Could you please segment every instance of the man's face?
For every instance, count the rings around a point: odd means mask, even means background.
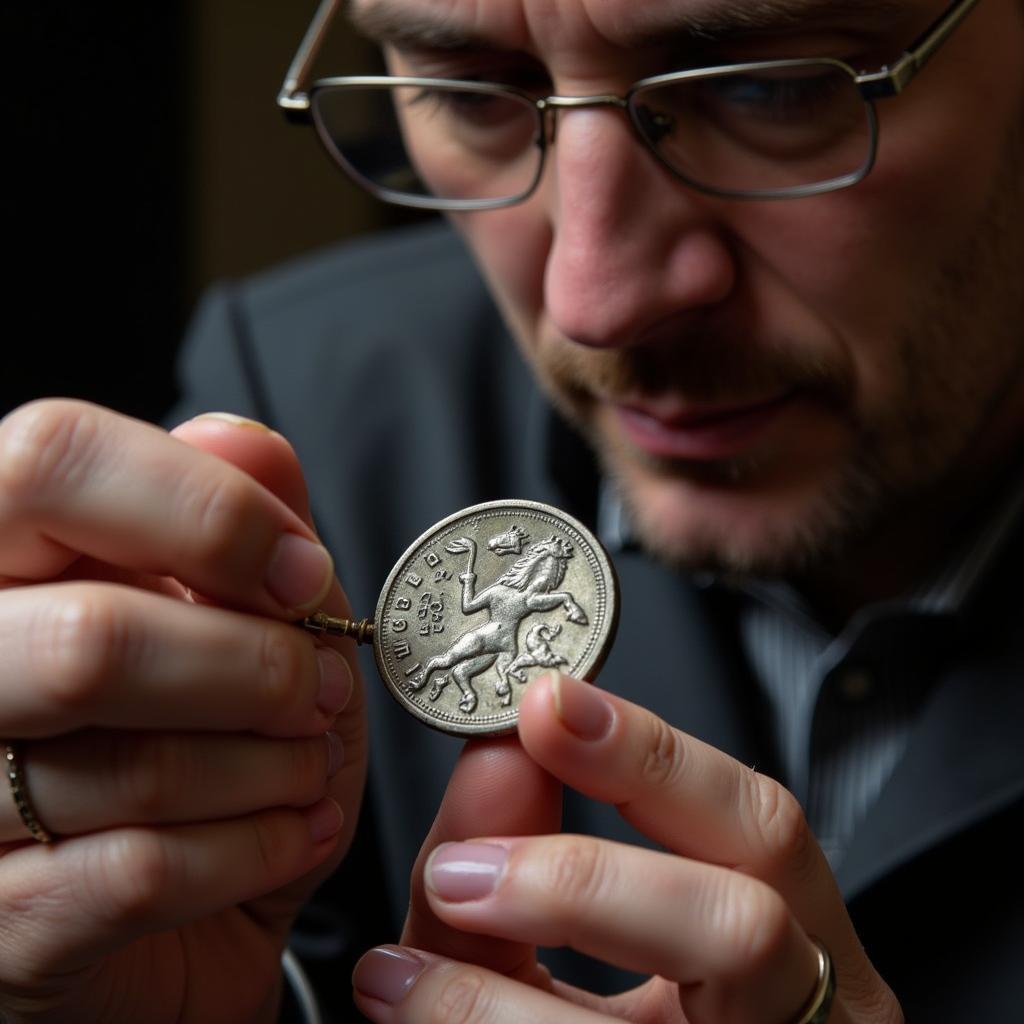
[[[610,107],[561,112],[544,180],[536,194],[518,208],[456,216],[529,362],[554,400],[588,435],[627,503],[643,541],[673,561],[790,573],[834,556],[924,498],[944,500],[1024,435],[1024,17],[1019,0],[984,0],[904,94],[878,103],[880,150],[874,172],[854,188],[813,198],[778,201],[722,200],[698,194],[668,174],[637,141],[623,113]],[[947,0],[779,2],[800,15],[749,26],[775,5],[699,0],[388,0],[411,23],[437,24],[468,39],[461,49],[397,42],[388,48],[394,73],[509,81],[544,94],[622,94],[638,78],[684,67],[791,57],[835,57],[871,70],[891,60],[942,11]],[[715,24],[711,39],[677,30],[695,15]],[[380,8],[380,0],[360,0],[360,9]]]

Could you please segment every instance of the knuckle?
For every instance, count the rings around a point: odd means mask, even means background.
[[[585,904],[599,896],[606,880],[606,861],[599,843],[586,837],[565,836],[554,839],[548,859],[548,883],[551,893],[555,898],[555,906],[570,908]]]
[[[190,479],[191,486],[185,502],[191,536],[195,545],[194,556],[205,565],[240,567],[244,560],[243,552],[251,547],[256,520],[250,490],[245,481],[228,472],[214,476],[196,473]]]
[[[652,788],[670,787],[683,776],[685,760],[685,745],[680,734],[661,719],[653,718],[651,726],[651,734],[646,744],[640,769],[642,783]]]
[[[905,1018],[895,994],[889,986],[883,982],[866,957],[861,957],[844,965],[842,980],[844,1003],[852,1019],[876,1022],[880,1024],[904,1024]]]
[[[772,874],[779,870],[798,871],[810,870],[814,840],[803,810],[795,796],[774,780],[760,773],[752,772],[748,775],[752,813],[743,817],[754,822],[755,834],[752,839],[761,852],[760,857],[762,873]]]
[[[105,588],[76,589],[70,589],[30,625],[29,643],[35,663],[39,668],[39,681],[48,697],[60,706],[79,707],[95,702],[108,687],[111,680],[133,660],[135,641],[127,619]]]
[[[250,817],[251,843],[255,862],[265,885],[275,886],[290,878],[291,871],[298,855],[298,833],[293,815],[286,815],[280,812],[268,812]]]
[[[172,814],[176,801],[176,794],[193,791],[204,782],[198,778],[191,743],[186,737],[158,735],[144,738],[120,740],[113,748],[116,752],[113,767],[118,804],[130,818],[144,822],[165,820]]]
[[[86,475],[90,469],[89,455],[99,431],[98,412],[86,404],[65,401],[45,400],[22,406],[0,422],[0,494],[4,494],[8,501],[31,501],[40,494],[62,484],[70,484]]]
[[[142,921],[152,916],[164,903],[166,894],[175,890],[175,883],[182,873],[182,868],[172,846],[163,842],[153,833],[132,830],[109,838],[103,847],[104,851],[99,868],[101,876],[95,886],[97,903],[101,913],[118,923]]]
[[[303,806],[314,802],[322,796],[326,788],[327,772],[327,742],[321,737],[289,742],[286,746],[288,764],[286,770],[292,790],[291,799],[296,805]]]
[[[767,972],[778,966],[780,958],[786,951],[792,925],[789,909],[782,897],[768,885],[731,871],[724,885],[717,895],[713,917],[713,926],[722,948],[728,950],[736,977]]]
[[[308,688],[302,686],[304,663],[303,649],[298,641],[305,637],[289,636],[285,629],[269,626],[263,630],[258,650],[257,699],[266,721],[272,724],[280,724],[283,716],[306,696],[311,696]]]
[[[496,1019],[493,1012],[495,1007],[494,996],[483,973],[471,968],[459,968],[443,980],[436,999],[431,1008],[430,1024],[467,1024]]]

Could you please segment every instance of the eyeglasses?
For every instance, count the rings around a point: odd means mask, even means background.
[[[852,186],[867,177],[876,159],[879,125],[873,101],[901,93],[979,0],[957,0],[892,64],[871,72],[858,72],[845,62],[831,58],[759,61],[680,71],[641,79],[625,95],[551,96],[539,98],[517,88],[478,81],[392,76],[347,76],[305,82],[340,0],[322,0],[289,70],[277,102],[291,120],[313,124],[327,151],[356,182],[383,201],[422,209],[458,211],[495,209],[525,201],[540,181],[560,111],[600,107],[621,108],[642,143],[667,170],[693,188],[714,196],[745,199],[803,198]]]

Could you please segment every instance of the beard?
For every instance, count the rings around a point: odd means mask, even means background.
[[[796,577],[826,573],[916,517],[942,516],[957,507],[957,490],[993,468],[984,461],[1006,456],[1006,440],[992,441],[1009,430],[1010,444],[1020,442],[1022,381],[1024,377],[1024,245],[1024,135],[1017,128],[973,234],[928,275],[909,275],[906,313],[883,352],[882,395],[859,400],[855,369],[836,351],[822,356],[819,345],[796,336],[752,342],[711,313],[686,322],[671,338],[633,347],[594,349],[553,337],[529,353],[541,382],[558,408],[589,439],[625,506],[638,540],[656,556],[674,565],[748,574]],[[721,402],[734,405],[796,391],[843,431],[843,441],[828,459],[802,461],[805,447],[814,448],[815,437],[802,435],[793,450],[706,462],[656,457],[637,449],[613,424],[606,404],[637,396],[679,395],[694,404]]]

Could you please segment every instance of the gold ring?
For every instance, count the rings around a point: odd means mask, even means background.
[[[806,1004],[795,1019],[792,1024],[826,1024],[834,997],[836,981],[831,958],[827,950],[819,940],[810,937],[818,952],[818,975],[814,990]]]
[[[34,811],[27,791],[24,768],[21,757],[20,745],[14,741],[8,741],[3,748],[4,764],[14,803],[26,828],[33,838],[42,843],[50,843],[54,838],[40,822]]]

